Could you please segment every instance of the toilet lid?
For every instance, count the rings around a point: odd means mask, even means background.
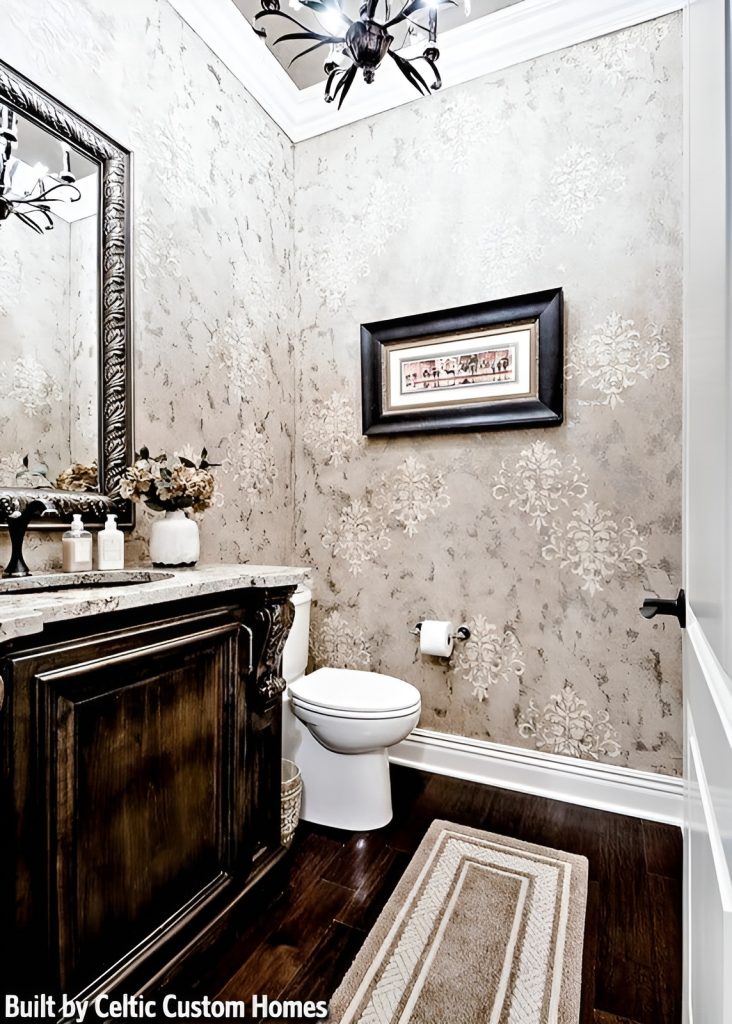
[[[297,700],[301,700],[312,706],[337,711],[347,711],[369,713],[387,712],[413,708],[419,704],[421,699],[419,691],[409,683],[397,678],[372,672],[329,668],[322,668],[290,684],[290,693]]]

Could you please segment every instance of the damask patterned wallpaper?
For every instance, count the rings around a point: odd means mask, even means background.
[[[295,207],[299,337],[297,345],[296,528],[298,558],[317,566],[312,662],[380,670],[416,683],[423,696],[422,727],[674,775],[681,770],[680,632],[673,620],[643,621],[637,610],[646,593],[674,594],[680,583],[681,446],[681,20],[671,16],[506,70],[296,146]],[[359,323],[559,286],[566,291],[567,421],[559,429],[367,440],[360,432]],[[422,617],[468,623],[472,637],[447,662],[420,656],[410,629]]]
[[[154,449],[208,446],[212,458],[224,462],[218,473],[222,484],[219,505],[206,513],[202,527],[202,558],[208,560],[282,562],[290,560],[292,527],[291,486],[293,411],[293,373],[289,359],[293,175],[293,153],[290,141],[164,0],[127,0],[123,5],[87,0],[4,0],[0,57],[134,152],[136,440]],[[33,535],[30,541],[32,567],[60,563],[60,538]],[[144,510],[127,558],[144,560],[150,519]],[[6,556],[6,542],[0,537],[0,559]]]
[[[643,621],[636,611],[645,593],[674,593],[680,579],[681,271],[681,22],[676,15],[507,70],[302,144],[296,149],[163,0],[133,0],[113,6],[91,0],[4,0],[1,57],[135,151],[136,441],[158,447],[208,446],[221,465],[222,501],[203,518],[203,559],[310,562],[317,570],[312,661],[387,671],[416,683],[423,695],[423,727],[674,774],[681,766],[680,643],[674,623]],[[560,285],[566,289],[568,416],[560,429],[368,441],[360,434],[359,323]],[[424,616],[468,622],[473,635],[449,663],[420,657],[409,629]],[[32,566],[58,563],[58,538],[32,537]],[[127,557],[144,560],[149,523],[144,513]]]

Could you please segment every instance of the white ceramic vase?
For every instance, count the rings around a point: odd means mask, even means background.
[[[199,526],[193,519],[189,519],[183,510],[166,511],[164,518],[155,520],[152,525],[149,546],[150,558],[155,567],[187,567],[195,565],[199,557],[200,551]]]

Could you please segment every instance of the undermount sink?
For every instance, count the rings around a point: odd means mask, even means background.
[[[131,570],[71,572],[73,573],[47,573],[15,578],[0,579],[0,594],[14,594],[28,592],[48,592],[72,588],[97,588],[145,584],[165,580],[172,578],[172,573],[150,570],[135,569]]]

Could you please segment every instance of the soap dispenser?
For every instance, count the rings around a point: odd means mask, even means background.
[[[64,572],[80,572],[92,570],[92,534],[84,529],[81,514],[73,514],[71,528],[63,534],[62,543],[62,566]]]
[[[97,569],[102,570],[118,570],[124,568],[124,534],[117,528],[116,515],[108,514],[104,529],[99,532],[97,539]]]

